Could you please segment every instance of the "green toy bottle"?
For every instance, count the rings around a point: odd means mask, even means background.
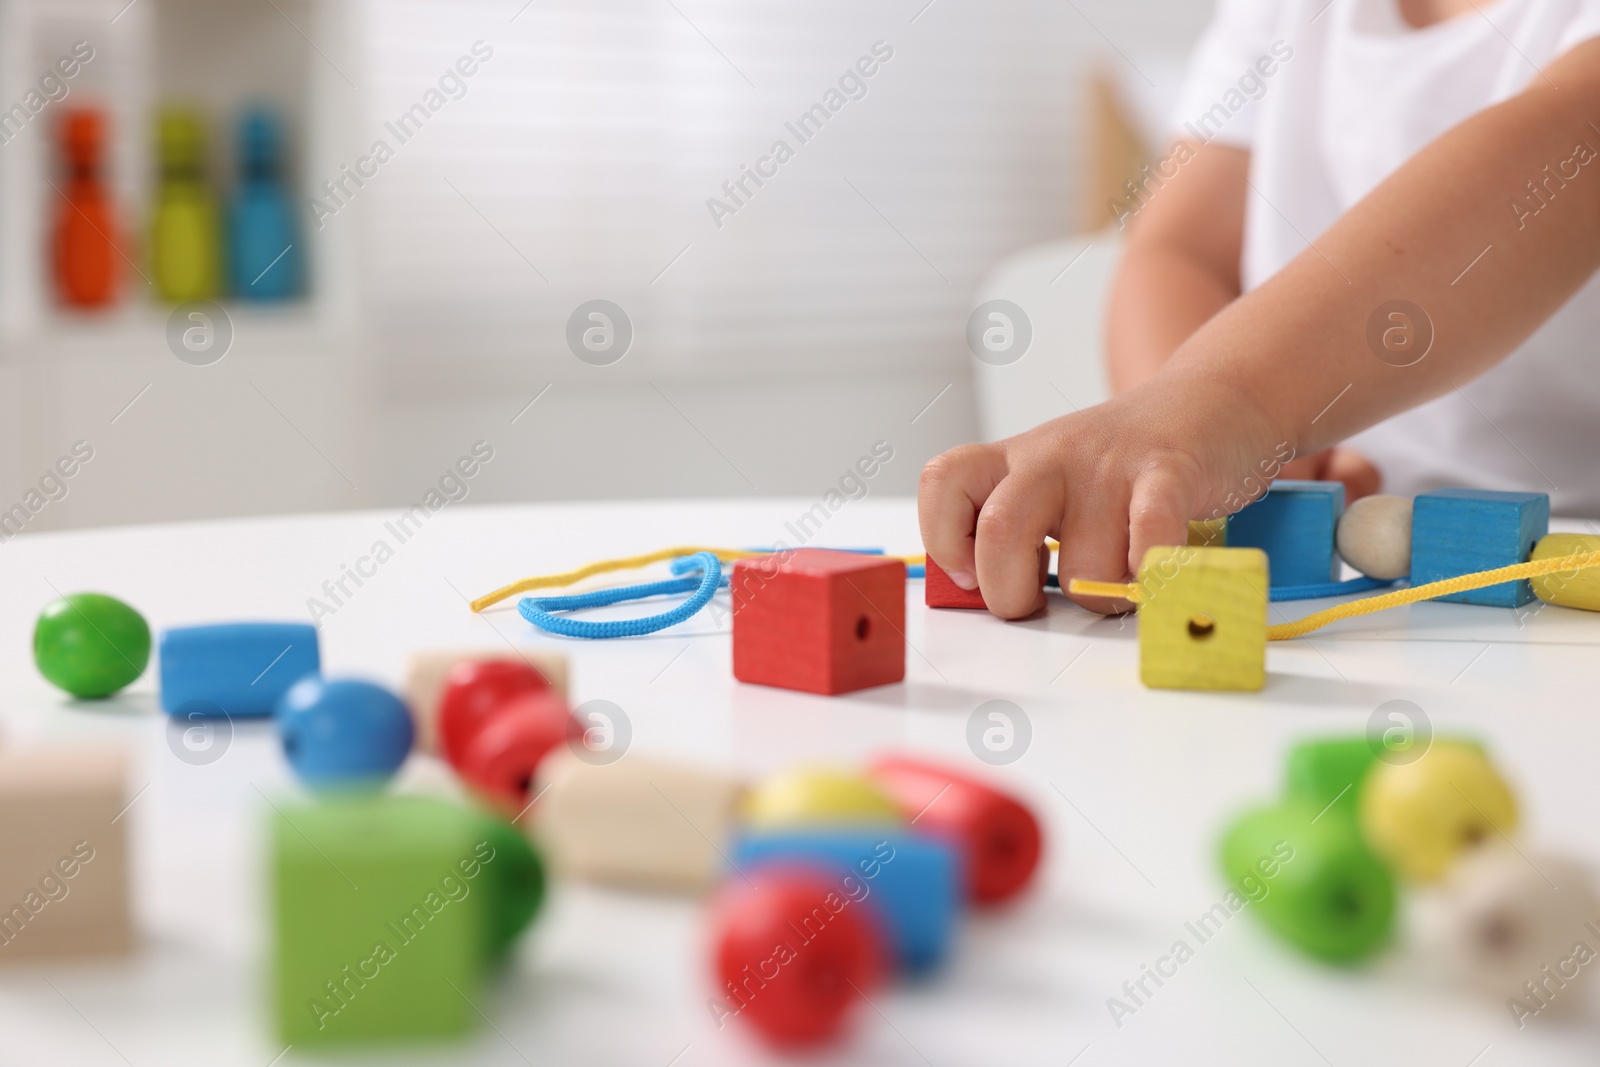
[[[152,222],[150,249],[153,280],[159,297],[174,303],[216,297],[220,272],[219,228],[215,201],[204,183],[206,146],[204,123],[197,113],[172,107],[163,111],[158,119],[157,144],[159,179]]]

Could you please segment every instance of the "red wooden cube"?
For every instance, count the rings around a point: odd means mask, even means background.
[[[898,559],[836,551],[801,549],[736,562],[730,584],[733,601],[733,672],[741,681],[830,695],[902,681],[905,663],[905,564]]]
[[[926,606],[937,608],[966,608],[985,609],[987,605],[979,589],[964,590],[952,582],[947,573],[929,556],[925,558],[925,572],[924,585]]]

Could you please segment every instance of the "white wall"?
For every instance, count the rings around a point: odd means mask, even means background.
[[[348,0],[347,47],[327,47],[311,61],[318,87],[311,121],[319,139],[306,184],[314,186],[385,138],[395,155],[308,240],[353,251],[350,271],[323,278],[358,329],[347,351],[355,385],[347,407],[325,410],[284,379],[279,400],[360,488],[342,487],[280,424],[259,446],[307,469],[264,495],[255,480],[200,470],[182,483],[140,474],[184,446],[179,427],[144,434],[119,457],[117,492],[80,491],[36,528],[195,515],[396,503],[414,498],[478,438],[493,442],[498,458],[473,486],[474,500],[814,493],[881,437],[897,451],[875,489],[909,493],[927,456],[977,434],[964,323],[982,277],[1008,251],[1070,231],[1084,83],[1091,64],[1153,63],[1184,50],[1210,6],[1163,0],[1141,2],[925,0],[534,0]],[[637,331],[632,350],[612,367],[586,366],[567,349],[564,326],[575,306],[598,297],[625,307]],[[817,101],[880,39],[895,53],[810,143],[801,144],[783,125]],[[481,39],[494,53],[406,144],[385,129]],[[719,229],[705,202],[782,137],[796,154]],[[320,107],[350,116],[335,125],[315,121]],[[305,0],[313,9],[342,7],[346,0]],[[2,485],[6,502],[26,486]]]

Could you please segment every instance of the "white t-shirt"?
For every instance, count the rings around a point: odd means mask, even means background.
[[[1393,0],[1223,0],[1192,57],[1175,116],[1175,137],[1220,141],[1252,152],[1242,268],[1244,289],[1254,288],[1298,255],[1343,213],[1429,142],[1477,112],[1519,93],[1557,56],[1600,33],[1600,0],[1492,0],[1456,18],[1419,30],[1405,25]],[[1549,492],[1556,513],[1600,516],[1600,280],[1597,275],[1514,354],[1461,389],[1356,436],[1349,444],[1373,458],[1384,474],[1386,491],[1408,495],[1447,485]],[[1583,167],[1579,181],[1600,187],[1600,160]],[[1600,152],[1600,134],[1585,134],[1589,147]]]

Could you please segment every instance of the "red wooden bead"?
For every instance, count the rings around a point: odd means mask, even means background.
[[[523,693],[549,690],[549,683],[539,671],[521,660],[498,659],[490,660],[463,661],[451,669],[439,697],[437,708],[439,747],[447,761],[458,768],[467,746],[508,700]]]
[[[715,1012],[719,1022],[728,1015],[746,1019],[770,1042],[784,1046],[813,1044],[836,1036],[851,1011],[875,990],[887,971],[886,950],[875,918],[864,902],[853,901],[841,891],[836,878],[814,868],[772,866],[749,872],[754,883],[733,879],[714,904],[714,955],[722,1009]]]
[[[458,765],[462,779],[486,798],[515,816],[530,800],[530,788],[540,762],[552,750],[566,742],[580,740],[584,728],[571,714],[563,698],[553,689],[523,692],[501,705],[493,717],[466,743]]]
[[[736,562],[730,585],[733,598],[733,672],[742,681],[830,695],[902,681],[905,667],[905,566],[900,560],[862,554],[812,549],[802,549]]]
[[[996,903],[1016,895],[1029,883],[1037,867],[1042,847],[1042,836],[1035,816],[1016,799],[984,783],[931,763],[906,757],[891,756],[875,760],[869,775],[898,805],[917,830],[958,840],[965,856],[969,899],[976,903]]]
[[[988,607],[979,589],[965,590],[954,584],[945,571],[929,556],[925,560],[924,592],[926,606],[937,608],[970,608],[983,609]]]

